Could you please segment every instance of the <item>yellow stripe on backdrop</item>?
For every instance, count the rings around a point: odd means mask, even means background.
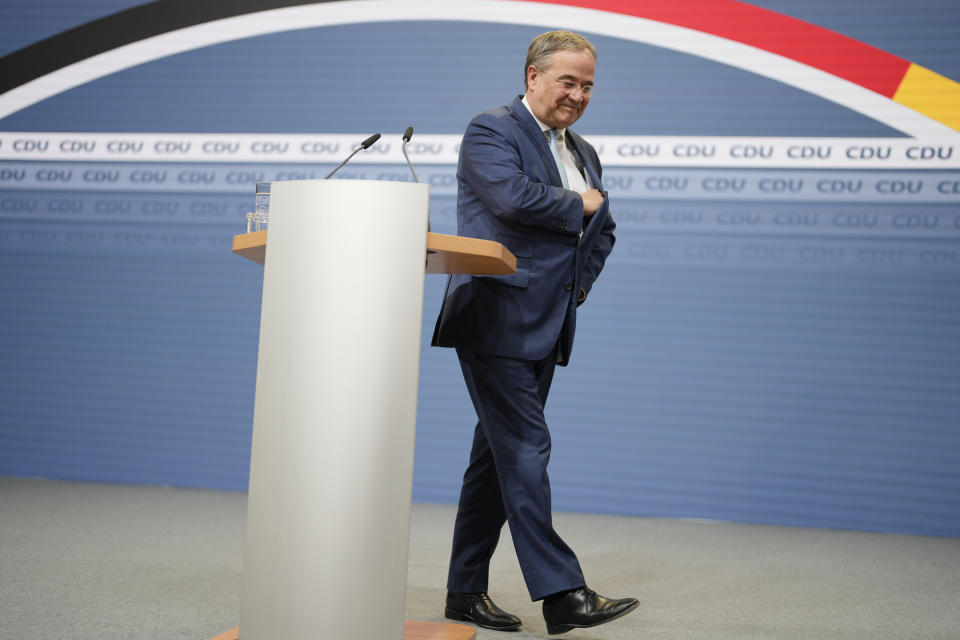
[[[960,132],[960,84],[946,77],[919,65],[911,64],[893,97],[894,101],[909,107],[951,127]]]

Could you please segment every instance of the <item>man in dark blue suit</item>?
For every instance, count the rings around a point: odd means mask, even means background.
[[[530,45],[525,66],[526,93],[506,106],[481,113],[469,123],[461,145],[458,169],[458,234],[502,242],[517,258],[516,273],[506,276],[451,275],[433,338],[433,345],[456,348],[472,403],[478,415],[469,465],[464,476],[454,534],[445,613],[448,618],[468,620],[488,629],[516,630],[522,621],[498,608],[487,595],[489,563],[504,523],[508,521],[522,571],[532,600],[541,600],[549,634],[602,624],[630,612],[639,604],[633,599],[608,599],[587,588],[577,558],[553,528],[547,467],[552,442],[543,412],[556,364],[567,365],[573,345],[577,307],[584,302],[614,244],[614,224],[601,180],[601,167],[595,150],[569,128],[582,115],[593,91],[596,51],[585,38],[564,30],[539,35]]]

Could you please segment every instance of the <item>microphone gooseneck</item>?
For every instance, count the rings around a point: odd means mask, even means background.
[[[381,137],[381,133],[375,133],[360,143],[360,146],[355,150],[344,160],[336,167],[331,172],[326,175],[324,179],[328,179],[342,167],[355,155],[360,151],[368,148],[374,144]]]
[[[401,149],[412,174],[415,182],[419,183],[419,181],[413,167],[406,150],[406,145],[412,137],[413,133],[413,127],[409,126],[405,131],[402,137],[402,142]]]

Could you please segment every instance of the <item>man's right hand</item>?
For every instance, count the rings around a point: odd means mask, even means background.
[[[591,216],[602,206],[604,199],[603,193],[596,189],[589,189],[582,193],[584,214],[587,218]]]

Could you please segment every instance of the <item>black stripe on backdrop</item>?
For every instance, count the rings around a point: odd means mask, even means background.
[[[68,65],[121,46],[171,31],[220,19],[282,7],[330,2],[344,0],[158,0],[103,17],[60,33],[13,52],[0,59],[0,94]]]

